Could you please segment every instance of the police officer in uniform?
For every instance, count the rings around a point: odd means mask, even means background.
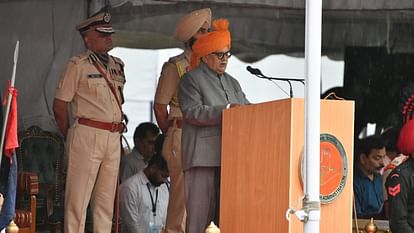
[[[187,71],[192,52],[191,47],[195,40],[209,31],[211,20],[211,10],[208,8],[204,8],[189,13],[181,18],[177,25],[174,37],[179,41],[184,42],[184,52],[177,56],[171,58],[163,65],[155,96],[154,112],[159,126],[162,131],[166,136],[163,148],[163,155],[167,161],[171,180],[170,194],[165,232],[172,233],[181,233],[185,232],[185,222],[186,216],[185,212],[184,189],[184,180],[181,163],[181,139],[182,117],[177,96],[179,81]]]
[[[66,66],[56,91],[53,108],[57,124],[66,140],[68,163],[65,197],[65,207],[64,232],[69,233],[83,233],[85,228],[86,209],[90,200],[94,225],[93,232],[111,232],[114,201],[121,152],[120,137],[125,127],[122,122],[123,116],[121,106],[123,102],[122,91],[125,83],[124,64],[120,59],[109,55],[108,51],[112,49],[112,35],[114,31],[110,23],[110,13],[101,13],[87,19],[78,25],[76,29],[80,32],[85,44],[87,51],[77,56],[72,57]],[[69,103],[71,107],[72,115],[74,122],[69,129],[68,110]]]

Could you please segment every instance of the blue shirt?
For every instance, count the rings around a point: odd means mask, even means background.
[[[374,178],[372,182],[363,172],[362,172],[358,166],[356,166],[354,174],[354,190],[356,209],[358,217],[368,217],[380,214],[382,211],[384,200],[383,190],[382,183],[382,179],[380,174],[374,174]]]

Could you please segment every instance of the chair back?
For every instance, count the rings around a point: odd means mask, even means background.
[[[37,206],[37,210],[38,214],[37,219],[38,224],[47,224],[51,221],[49,218],[53,217],[55,221],[63,221],[63,198],[65,178],[64,165],[64,157],[65,151],[63,138],[59,135],[55,133],[44,131],[39,126],[31,126],[26,130],[19,133],[19,142],[20,146],[17,151],[17,156],[19,167],[19,172],[33,172],[37,174],[39,178],[39,190]]]

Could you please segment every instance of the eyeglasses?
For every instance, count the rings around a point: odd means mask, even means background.
[[[196,32],[200,34],[204,34],[211,31],[210,30],[209,28],[202,28],[202,27]]]
[[[225,55],[227,58],[230,58],[232,55],[231,51],[226,51],[228,52],[214,52],[210,53],[216,55],[218,59],[223,60]]]

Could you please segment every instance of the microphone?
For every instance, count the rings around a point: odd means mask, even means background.
[[[252,74],[255,75],[259,75],[263,76],[262,72],[258,69],[256,68],[250,67],[252,66],[248,66],[246,67],[247,71],[248,71]]]
[[[291,82],[293,81],[302,82],[300,83],[304,84],[304,79],[300,79],[284,78],[270,77],[263,75],[261,71],[259,69],[251,67],[252,66],[247,66],[246,69],[252,74],[258,77],[258,78],[267,79],[271,81],[276,80],[282,81],[286,81],[289,85],[289,95],[292,99],[293,97],[293,90]],[[287,94],[286,91],[285,93]]]

